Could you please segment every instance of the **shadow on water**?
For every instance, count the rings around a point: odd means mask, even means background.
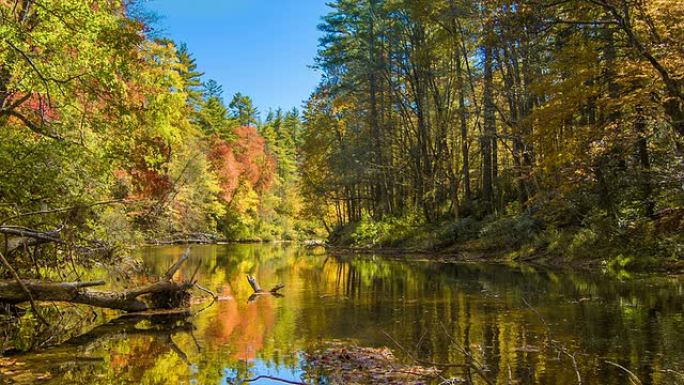
[[[48,384],[229,384],[264,375],[311,383],[320,383],[307,369],[304,353],[323,340],[352,340],[363,346],[390,347],[401,357],[404,350],[423,362],[467,364],[465,352],[480,363],[487,378],[495,384],[576,384],[580,375],[583,384],[629,384],[627,372],[605,361],[610,361],[629,369],[645,384],[669,384],[681,382],[684,369],[684,279],[669,277],[644,277],[622,281],[597,273],[547,270],[528,266],[514,267],[484,264],[449,264],[368,258],[332,257],[303,248],[283,245],[225,245],[194,247],[189,273],[199,266],[199,282],[219,295],[221,300],[192,319],[190,324],[175,321],[163,325],[145,320],[130,320],[107,324],[46,352],[13,359]],[[162,273],[184,249],[180,247],[154,247],[139,251],[151,273]],[[253,273],[265,288],[284,282],[283,299],[267,296],[248,303],[252,291],[245,277]],[[484,383],[474,374],[462,368],[448,374],[469,379],[475,384]],[[270,384],[269,380],[260,380],[255,384]]]

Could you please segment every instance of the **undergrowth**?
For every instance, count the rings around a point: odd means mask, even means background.
[[[499,260],[545,260],[555,264],[572,263],[601,265],[610,270],[629,270],[650,269],[684,261],[684,238],[681,231],[684,227],[684,213],[676,211],[658,218],[641,218],[633,219],[612,217],[597,210],[591,211],[577,220],[559,225],[547,223],[545,216],[536,214],[529,210],[520,210],[515,207],[510,207],[499,215],[490,215],[479,219],[475,217],[449,218],[429,223],[419,216],[389,217],[377,220],[365,215],[361,221],[338,228],[331,235],[330,242],[334,244],[362,248],[395,248],[450,253],[455,254],[465,252]]]

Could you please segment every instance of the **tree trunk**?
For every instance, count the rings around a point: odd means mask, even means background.
[[[637,151],[639,158],[640,169],[639,172],[642,189],[644,209],[646,216],[651,217],[653,216],[655,209],[655,203],[652,198],[652,191],[651,174],[650,176],[651,168],[650,159],[648,149],[648,140],[646,134],[646,123],[642,106],[637,106],[636,109],[637,113],[635,126],[638,137],[637,144]]]
[[[484,203],[488,212],[491,212],[493,205],[493,159],[493,143],[495,140],[495,113],[493,97],[493,92],[492,55],[491,48],[485,45],[484,50],[484,134],[482,140],[481,146],[483,161],[483,166],[482,170],[483,174],[482,179],[483,186],[482,187]]]
[[[468,138],[467,115],[465,100],[465,82],[461,62],[460,55],[457,55],[456,63],[456,67],[459,84],[459,89],[458,93],[459,101],[460,128],[461,134],[461,147],[463,168],[462,169],[464,181],[464,188],[465,200],[468,201],[471,199],[471,187],[470,176],[469,155]]]

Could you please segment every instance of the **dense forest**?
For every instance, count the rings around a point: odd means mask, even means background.
[[[549,253],[575,259],[603,259],[622,265],[681,257],[684,108],[684,7],[681,1],[601,0],[544,1],[538,0],[336,1],[320,27],[324,34],[317,62],[324,75],[320,87],[308,102],[302,139],[302,169],[304,201],[313,207],[328,207],[327,226],[335,240],[363,245],[415,245],[440,249],[456,244],[458,250],[513,250],[514,259]]]
[[[322,73],[321,83],[300,112],[269,111],[264,119],[249,97],[239,93],[225,100],[219,83],[204,78],[187,46],[158,36],[152,18],[138,2],[6,1],[1,5],[0,109],[0,214],[4,234],[57,232],[65,239],[124,247],[149,242],[188,240],[288,240],[322,238],[357,246],[399,246],[425,249],[512,252],[513,258],[548,255],[607,260],[623,264],[676,259],[681,253],[684,133],[684,10],[677,1],[583,0],[557,2],[488,0],[472,1],[337,1],[319,27],[323,33],[316,66]]]

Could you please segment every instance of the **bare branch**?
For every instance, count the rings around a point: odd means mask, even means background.
[[[185,262],[188,258],[192,247],[188,247],[183,254],[169,269],[164,276],[166,280],[171,280],[176,273]]]

